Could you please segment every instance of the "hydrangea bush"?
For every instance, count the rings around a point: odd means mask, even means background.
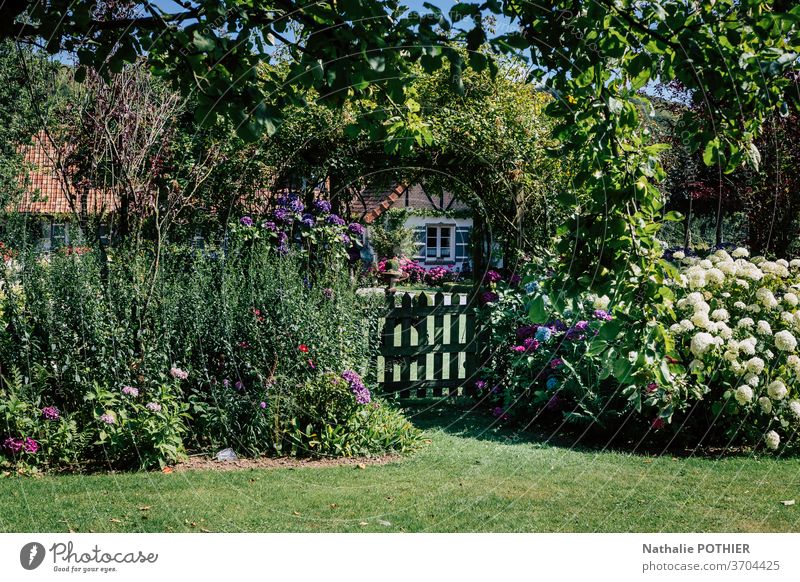
[[[687,426],[700,425],[732,442],[744,441],[774,450],[792,439],[800,425],[800,358],[797,354],[797,336],[800,331],[800,312],[798,308],[800,288],[800,260],[767,260],[762,257],[749,258],[747,249],[738,248],[729,253],[720,249],[703,259],[674,252],[673,259],[681,264],[681,273],[673,283],[675,321],[669,328],[670,339],[674,342],[676,373],[673,385],[659,386],[644,396],[645,403],[656,408],[664,420],[684,420]]]
[[[536,276],[527,276],[521,289],[505,283],[500,276],[487,276],[483,311],[492,331],[491,362],[473,388],[499,419],[529,423],[548,421],[586,424],[602,440],[617,437],[654,440],[672,444],[730,446],[749,445],[776,451],[792,443],[800,423],[800,357],[797,338],[800,333],[800,260],[767,260],[761,256],[750,259],[746,249],[718,250],[703,258],[679,250],[669,253],[675,276],[662,282],[663,317],[651,326],[666,351],[663,360],[644,355],[639,337],[628,336],[623,320],[616,317],[612,299],[591,296],[553,300],[542,294]],[[534,272],[547,271],[539,264]]]

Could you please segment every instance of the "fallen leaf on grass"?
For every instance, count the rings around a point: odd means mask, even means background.
[[[366,467],[367,466],[363,463],[358,463],[357,466],[358,469],[365,469]]]
[[[121,523],[121,520],[120,520],[116,518],[111,518],[110,521],[112,523]]]
[[[152,506],[147,505],[149,506],[143,506],[139,507],[139,510],[142,511],[147,511],[152,508],[150,507]]]
[[[375,521],[380,525],[385,526],[387,527],[392,525],[391,522],[384,520],[380,519]]]
[[[795,505],[795,500],[793,499],[791,500],[785,500],[780,502],[785,506],[791,506]]]
[[[331,503],[330,506],[332,509],[335,509],[339,507],[338,504],[334,503]]]
[[[361,521],[363,522],[359,522],[359,525],[363,527],[368,525],[368,522]]]
[[[653,459],[647,459],[643,460],[643,463],[649,464],[653,462]]]
[[[212,533],[211,531],[205,528],[200,528],[200,531],[204,533]]]
[[[301,513],[297,511],[293,511],[293,515],[296,516],[300,516],[301,514]]]
[[[162,469],[162,473],[167,474],[173,473],[174,471],[175,470],[171,467],[167,466]]]

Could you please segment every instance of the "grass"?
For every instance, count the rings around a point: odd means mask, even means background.
[[[384,466],[262,469],[223,472],[203,471],[101,475],[71,475],[0,479],[0,531],[157,532],[205,531],[224,532],[257,531],[352,532],[491,531],[495,532],[762,531],[797,531],[800,526],[800,505],[785,506],[780,502],[800,496],[800,459],[732,457],[718,459],[700,458],[647,457],[618,452],[574,449],[520,438],[506,431],[490,429],[491,420],[478,415],[459,416],[450,408],[414,412],[413,421],[424,427],[430,442],[416,454]]]

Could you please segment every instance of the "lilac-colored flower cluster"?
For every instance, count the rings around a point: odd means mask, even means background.
[[[498,294],[492,291],[486,291],[481,294],[480,299],[483,304],[487,304],[496,302],[499,298]]]
[[[356,402],[359,404],[368,404],[371,400],[371,394],[364,384],[362,379],[359,374],[351,370],[347,370],[342,373],[342,377],[348,384],[355,397]]]
[[[614,318],[607,311],[600,309],[598,309],[594,311],[594,317],[599,320],[606,321],[610,321]]]
[[[325,222],[331,225],[338,226],[343,226],[347,223],[339,216],[335,214],[330,214],[325,218]]]
[[[54,421],[60,419],[60,411],[57,407],[53,406],[48,406],[41,409],[43,418],[47,420]]]
[[[365,230],[364,226],[358,223],[351,223],[348,227],[348,231],[353,234],[359,237],[363,236],[365,234]]]
[[[4,440],[2,447],[14,455],[24,452],[30,454],[34,454],[38,452],[40,447],[39,443],[35,440],[29,437],[19,438],[15,438],[9,437]]]
[[[248,227],[252,227],[254,223],[253,219],[249,216],[242,216],[239,221],[242,226]]]
[[[160,404],[155,402],[148,402],[146,406],[147,409],[153,412],[159,412],[163,409],[162,408]]]
[[[176,367],[172,367],[170,370],[170,374],[172,377],[180,380],[184,380],[188,378],[188,372]]]
[[[111,425],[116,424],[116,416],[110,413],[104,413],[104,414],[100,416],[100,421],[108,425]]]
[[[124,386],[122,389],[122,393],[129,396],[134,397],[138,397],[140,391],[136,388],[131,386]]]
[[[325,200],[315,200],[314,207],[317,213],[322,214],[327,214],[331,212],[331,205],[329,201]]]

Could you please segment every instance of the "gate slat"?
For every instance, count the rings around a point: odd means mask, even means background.
[[[423,348],[428,345],[428,315],[419,316],[420,308],[426,308],[428,305],[428,297],[426,293],[422,292],[417,299],[414,313],[416,321],[415,326],[418,336],[418,350],[416,358],[417,374],[417,387],[416,394],[418,398],[424,398],[427,394],[427,389],[424,384],[427,380],[427,351]]]

